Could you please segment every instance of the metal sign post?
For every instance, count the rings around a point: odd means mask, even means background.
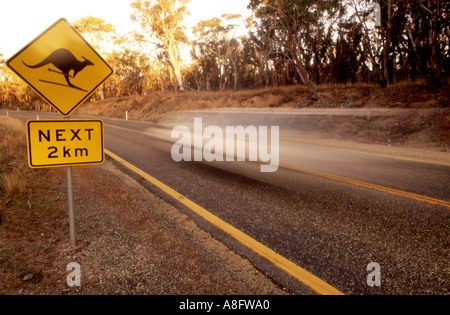
[[[71,246],[75,247],[76,245],[76,239],[75,222],[74,199],[73,181],[72,166],[67,166],[66,169],[67,192],[68,204],[69,229],[70,242]],[[70,116],[69,116],[64,119],[70,120]]]
[[[70,244],[75,247],[76,245],[76,239],[75,222],[74,201],[73,183],[72,168],[73,167],[70,166],[66,167],[67,183],[68,208],[69,224]]]
[[[68,117],[63,120],[31,120],[27,122],[27,144],[29,167],[34,168],[59,167],[66,166],[67,187],[70,242],[72,246],[76,246],[75,227],[74,202],[72,166],[80,165],[87,165],[102,164],[104,160],[104,129],[102,120],[72,120]]]

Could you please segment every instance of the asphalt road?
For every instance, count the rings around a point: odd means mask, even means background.
[[[450,166],[421,162],[302,144],[281,130],[280,151],[280,167],[276,173],[260,173],[260,163],[240,162],[174,162],[170,153],[173,144],[167,136],[171,131],[148,123],[103,119],[105,126],[105,141],[106,149],[149,174],[247,235],[346,294],[450,294],[449,256],[450,252]],[[250,260],[272,278],[295,293],[313,293],[310,289],[277,268],[180,205],[181,210],[186,211],[197,223],[244,257]],[[369,286],[367,280],[372,271],[366,268],[374,261],[380,265],[381,286]],[[36,119],[37,113],[11,112],[8,115],[23,119]],[[40,119],[59,119],[60,115],[39,113]],[[141,182],[170,202],[177,203],[141,180]],[[253,116],[248,118],[249,124],[256,125],[261,118]],[[230,116],[230,121],[242,122]],[[71,118],[82,118],[75,115]]]

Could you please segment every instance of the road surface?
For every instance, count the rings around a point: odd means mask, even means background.
[[[446,163],[430,163],[313,145],[303,143],[281,126],[280,151],[280,167],[275,173],[260,173],[260,162],[175,162],[170,155],[174,140],[169,137],[171,129],[146,123],[103,118],[105,129],[105,146],[112,156],[118,157],[181,195],[178,199],[145,180],[142,174],[135,176],[141,183],[187,213],[203,228],[254,264],[277,282],[295,293],[310,294],[321,292],[302,277],[309,274],[343,294],[450,294],[449,262],[450,246],[450,166]],[[253,247],[243,243],[227,231],[202,216],[181,199],[185,199],[241,233],[257,244]],[[249,115],[244,119],[237,113],[230,113],[225,122],[260,124],[267,122],[261,115]],[[26,112],[9,112],[9,116],[23,119],[61,119],[58,114]],[[286,260],[305,272],[298,277],[282,266]],[[217,115],[208,121],[208,113],[204,113],[206,126],[209,122],[219,125]],[[254,248],[268,249],[266,258]],[[279,254],[280,260],[271,257]],[[83,117],[72,115],[76,120]]]

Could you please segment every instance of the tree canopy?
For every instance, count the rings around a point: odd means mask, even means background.
[[[131,4],[133,11],[131,18],[141,28],[135,32],[118,37],[113,26],[106,21],[90,16],[77,20],[73,24],[115,69],[115,74],[91,99],[96,99],[146,93],[170,88],[200,90],[234,90],[300,84],[307,86],[314,101],[318,98],[316,87],[321,84],[376,83],[383,87],[405,80],[421,80],[431,84],[440,86],[448,84],[450,65],[450,2],[441,0],[305,0],[247,0],[251,16],[228,14],[198,22],[192,29],[193,39],[189,42],[183,22],[188,13],[188,0],[136,0]],[[4,66],[4,57],[0,56],[0,101],[2,106],[15,106],[20,103],[29,106],[43,106],[42,102],[30,88],[9,73]],[[190,49],[190,59],[183,59],[182,49]],[[247,31],[245,36],[236,32],[244,25]]]
[[[134,8],[134,13],[131,18],[134,21],[140,23],[143,30],[148,32],[150,39],[156,39],[152,43],[163,52],[170,66],[171,73],[175,78],[180,90],[184,90],[181,72],[180,48],[179,47],[180,43],[187,43],[187,38],[183,31],[182,22],[184,18],[188,13],[186,5],[191,0],[155,0],[147,1],[137,0],[130,5]]]

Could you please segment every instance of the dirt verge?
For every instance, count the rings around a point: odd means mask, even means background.
[[[202,295],[263,294],[287,294],[257,270],[252,265],[201,230],[186,216],[151,193],[107,161],[102,166],[74,167],[75,204],[77,236],[77,248],[69,247],[67,219],[65,211],[64,169],[53,169],[35,175],[34,180],[49,182],[33,192],[48,200],[38,203],[52,212],[57,211],[58,216],[40,217],[41,225],[37,226],[27,221],[23,223],[36,238],[25,240],[23,235],[4,235],[12,228],[8,223],[0,225],[1,234],[0,269],[0,294],[187,294]],[[81,286],[72,288],[67,285],[66,278],[70,272],[65,269],[72,261],[81,265]],[[42,215],[41,207],[34,208],[34,217]],[[24,199],[18,198],[13,202],[23,206]]]

